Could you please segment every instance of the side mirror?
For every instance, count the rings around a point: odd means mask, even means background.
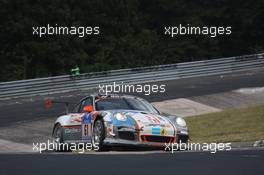
[[[93,106],[91,105],[87,105],[83,107],[83,111],[89,113],[93,111]]]

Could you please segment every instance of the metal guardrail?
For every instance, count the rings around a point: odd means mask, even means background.
[[[209,60],[190,62],[154,66],[137,68],[116,70],[100,72],[86,73],[74,77],[69,75],[58,76],[54,77],[42,78],[5,82],[0,83],[0,99],[4,99],[8,98],[48,94],[81,90],[98,87],[99,84],[109,84],[113,82],[120,83],[144,83],[149,82],[170,80],[182,78],[202,76],[226,73],[243,70],[264,67],[264,53],[259,54],[239,56],[235,57],[224,58]]]

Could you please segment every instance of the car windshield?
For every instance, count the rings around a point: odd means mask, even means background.
[[[103,110],[116,110],[120,109],[127,110],[136,110],[149,112],[154,113],[158,113],[158,112],[151,104],[144,100],[143,99],[126,97],[106,97],[108,98],[103,98],[97,101],[95,104],[98,111]]]

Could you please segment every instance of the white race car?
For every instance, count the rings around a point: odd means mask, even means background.
[[[188,131],[185,120],[179,117],[161,114],[157,109],[144,99],[135,96],[121,95],[114,95],[92,95],[82,99],[71,113],[58,117],[54,125],[53,133],[52,135],[57,143],[85,143],[89,142],[94,143],[98,143],[99,150],[101,150],[107,145],[115,146],[116,145],[153,146],[164,146],[165,143],[188,142]]]

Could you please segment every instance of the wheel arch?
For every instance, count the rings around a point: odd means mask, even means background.
[[[60,124],[62,127],[68,124],[69,124],[69,122],[70,116],[68,115],[65,115],[58,117],[54,123],[53,129],[52,132],[52,136],[53,134],[55,129],[58,124]]]
[[[53,127],[52,132],[52,136],[54,135],[55,127],[56,129],[57,125],[61,125],[61,123],[60,122],[56,122]]]
[[[104,134],[106,138],[107,132],[107,127],[106,123],[104,119],[104,116],[102,114],[98,113],[96,116],[96,117],[93,122],[92,124],[94,128],[94,126],[97,120],[101,120],[103,124],[104,130]]]

